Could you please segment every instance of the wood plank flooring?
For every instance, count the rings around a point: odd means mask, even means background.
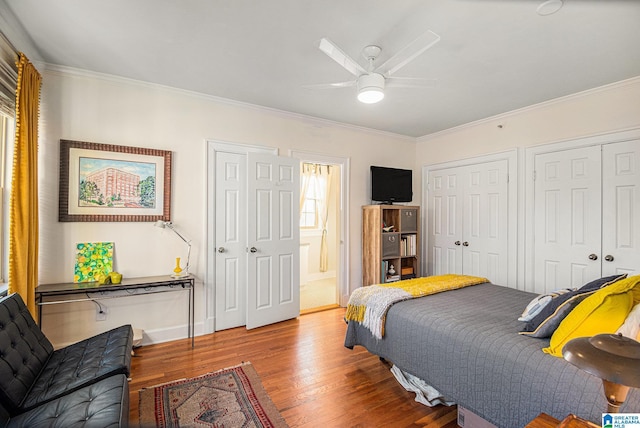
[[[340,308],[302,315],[296,319],[248,331],[244,327],[227,330],[208,335],[196,337],[193,351],[189,339],[147,346],[137,349],[133,360],[130,387],[130,426],[137,426],[139,389],[178,379],[196,376],[249,361],[254,365],[267,392],[287,422],[292,427],[410,427],[455,428],[457,415],[455,406],[429,408],[414,401],[415,395],[404,390],[389,371],[390,365],[360,347],[350,350],[343,346],[346,326],[343,320],[345,309]]]

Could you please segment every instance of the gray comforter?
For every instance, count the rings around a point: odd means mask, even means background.
[[[446,399],[456,402],[501,428],[521,428],[543,411],[561,420],[571,413],[600,424],[602,413],[607,410],[601,380],[584,372],[562,359],[543,353],[541,349],[549,345],[549,340],[528,337],[517,334],[523,324],[516,320],[535,294],[490,284],[482,284],[397,303],[391,307],[387,315],[384,339],[378,340],[358,323],[349,322],[344,345],[350,349],[359,344],[372,353],[389,360],[403,370],[420,378],[440,391]],[[640,413],[640,391],[632,390],[620,411]]]

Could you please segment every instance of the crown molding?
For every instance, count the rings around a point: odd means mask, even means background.
[[[487,123],[503,120],[524,113],[544,108],[558,104],[592,95],[597,93],[640,83],[640,76],[636,76],[631,78],[605,85],[561,97],[535,104],[475,121],[471,122],[441,131],[415,138],[417,143],[426,142],[433,139],[455,133]]]
[[[97,79],[114,83],[130,85],[160,90],[204,100],[220,104],[254,110],[280,117],[309,123],[314,126],[334,127],[386,137],[408,141],[416,143],[416,139],[413,137],[340,122],[263,106],[197,92],[129,78],[70,67],[46,63],[43,66],[43,70],[49,73],[54,74],[85,78]]]

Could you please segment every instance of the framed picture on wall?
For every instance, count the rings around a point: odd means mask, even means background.
[[[59,222],[151,222],[159,220],[170,221],[171,183],[171,169],[172,151],[66,140],[60,140],[60,171]]]

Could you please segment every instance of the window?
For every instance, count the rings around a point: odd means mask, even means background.
[[[327,165],[307,163],[301,163],[301,178],[300,182],[301,188],[300,196],[301,196],[300,228],[308,230],[321,230],[327,225],[323,225],[323,217],[322,213],[326,211],[327,196],[330,174],[330,167]]]
[[[301,192],[304,192],[304,201],[301,208],[300,219],[300,227],[307,229],[320,229],[320,219],[319,210],[325,197],[324,194],[326,187],[326,176],[310,175],[301,180]],[[305,179],[309,181],[305,184]]]
[[[8,152],[6,148],[10,148],[14,137],[14,120],[10,117],[0,112],[0,295],[7,290],[6,286],[8,271],[8,238],[9,218],[8,212],[9,204],[9,193],[6,184],[10,179],[6,166],[9,165],[7,159]]]
[[[8,256],[9,204],[10,190],[6,187],[11,184],[12,145],[15,129],[15,100],[17,76],[16,62],[18,55],[17,51],[1,32],[0,35],[0,295],[7,292],[8,272]]]

